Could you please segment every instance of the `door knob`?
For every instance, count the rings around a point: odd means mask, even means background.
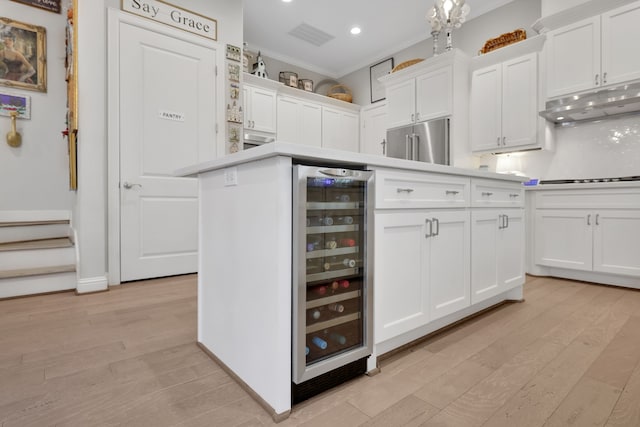
[[[142,185],[137,183],[130,183],[126,181],[123,183],[123,187],[126,189],[130,189],[136,186],[142,187]]]

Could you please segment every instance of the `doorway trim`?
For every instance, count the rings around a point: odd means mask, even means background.
[[[126,23],[153,32],[207,48],[213,48],[216,52],[216,64],[225,64],[220,42],[209,40],[123,12],[117,9],[109,8],[107,18],[107,189],[107,231],[108,249],[107,253],[108,285],[119,285],[121,281],[121,266],[120,259],[121,255],[120,192],[119,186],[120,174],[120,139],[119,104],[120,106],[119,51],[120,40],[119,33],[119,24]],[[218,96],[216,102],[216,124],[223,123],[224,119],[224,96]],[[220,126],[216,125],[217,142],[215,148],[216,158],[224,153],[224,144],[220,143]],[[224,82],[221,78],[216,67],[216,93],[225,94]]]

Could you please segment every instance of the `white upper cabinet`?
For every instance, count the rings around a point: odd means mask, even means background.
[[[272,133],[276,133],[276,92],[272,90],[266,89],[245,84],[243,88],[244,98],[244,128],[257,131]]]
[[[292,97],[284,96],[279,96],[277,103],[277,137],[278,141],[292,143],[308,145],[320,147],[322,143],[322,105],[309,102]]]
[[[534,147],[537,143],[537,105],[538,101],[537,66],[537,53],[531,53],[526,55],[476,70],[472,73],[470,120],[470,133],[472,148],[475,152],[482,151],[501,152]]]
[[[386,145],[387,106],[386,102],[378,102],[362,109],[360,115],[361,122],[360,141],[360,152],[367,154],[385,155]]]
[[[632,53],[637,49],[634,45],[640,37],[640,2],[635,2],[600,15],[574,23],[547,33],[546,56],[546,71],[547,97],[552,98],[582,91],[620,83],[640,78],[640,56]]]
[[[358,152],[359,150],[359,115],[350,111],[322,106],[322,147]]]
[[[450,64],[399,82],[390,84],[386,90],[388,110],[388,129],[396,127],[450,115],[452,108],[452,90],[453,68]]]
[[[604,84],[615,84],[640,78],[640,57],[637,44],[640,39],[640,2],[633,3],[613,10],[602,15],[602,68]]]

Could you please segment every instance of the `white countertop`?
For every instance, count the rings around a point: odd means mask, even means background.
[[[519,182],[525,182],[529,178],[520,176],[481,171],[476,169],[468,169],[429,163],[391,158],[381,156],[295,144],[279,142],[278,141],[224,156],[220,158],[181,168],[175,172],[175,176],[195,176],[201,173],[217,170],[271,157],[280,156],[290,157],[302,161],[324,162],[344,167],[355,166],[367,166],[368,168],[385,167],[405,170],[448,174],[490,179],[495,179]]]
[[[572,190],[595,189],[620,188],[627,188],[640,187],[640,181],[620,181],[616,182],[608,182],[586,183],[555,184],[539,184],[535,186],[525,186],[525,189],[529,191],[562,190]]]

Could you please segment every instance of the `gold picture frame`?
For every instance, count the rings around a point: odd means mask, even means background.
[[[0,86],[45,92],[47,91],[46,80],[46,31],[44,27],[32,25],[12,20],[8,18],[0,17]]]

